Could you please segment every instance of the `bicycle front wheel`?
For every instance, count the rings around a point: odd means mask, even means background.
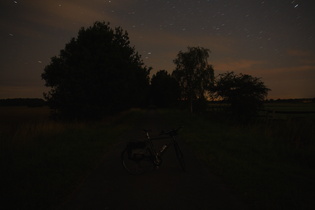
[[[132,153],[131,149],[127,147],[122,153],[121,156],[122,164],[125,170],[131,174],[139,175],[153,168],[153,164],[151,156],[148,153],[150,152],[148,151],[147,150],[147,154],[143,154],[142,156],[134,156]]]
[[[175,142],[174,145],[175,150],[177,158],[179,162],[180,166],[184,172],[186,170],[185,167],[185,163],[183,154],[177,142]]]

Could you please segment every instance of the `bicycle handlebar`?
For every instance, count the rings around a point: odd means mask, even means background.
[[[184,126],[181,126],[175,129],[172,129],[168,131],[161,131],[160,135],[168,135],[172,137],[173,136],[174,136],[178,135],[178,131]]]
[[[181,126],[175,129],[173,129],[166,131],[162,130],[159,135],[161,136],[164,135],[168,135],[169,137],[173,137],[177,135],[178,135],[178,131],[184,126]],[[149,132],[151,132],[151,130],[149,129],[143,129],[143,130],[146,134],[151,140],[155,140],[169,138],[167,137],[158,137],[150,138],[149,136]]]

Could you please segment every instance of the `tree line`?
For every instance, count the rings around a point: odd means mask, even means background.
[[[150,79],[150,72],[152,68],[145,65],[139,53],[130,44],[128,33],[120,27],[111,28],[109,23],[101,22],[95,22],[92,26],[80,29],[76,38],[72,38],[60,52],[58,56],[52,57],[50,64],[46,66],[41,76],[49,90],[44,96],[49,106],[55,111],[53,115],[67,119],[75,119],[98,118],[134,107],[141,107],[154,106],[163,108],[184,106],[192,112],[206,111],[207,103],[210,99],[218,99],[223,100],[230,104],[231,112],[241,114],[254,114],[267,96],[269,90],[259,78],[244,74],[237,74],[233,72],[227,72],[215,78],[213,66],[208,63],[211,50],[201,47],[188,47],[186,51],[180,51],[173,61],[176,67],[171,73],[165,70],[159,70]]]

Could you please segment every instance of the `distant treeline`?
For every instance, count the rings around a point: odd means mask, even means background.
[[[0,99],[0,106],[23,106],[34,107],[38,107],[46,105],[46,101],[42,99],[38,98],[16,98],[12,99]]]
[[[38,98],[15,98],[11,99],[0,99],[0,106],[19,106],[38,107],[47,105],[46,101],[42,99]],[[278,102],[287,103],[315,103],[315,98],[302,98],[300,99],[271,99],[264,101],[267,103],[280,103]],[[225,101],[212,101],[209,103],[216,104],[216,103],[220,104]]]
[[[270,102],[271,103],[275,102],[276,103],[280,102],[287,103],[313,103],[315,102],[315,98],[300,98],[298,99],[272,99],[266,100],[266,102]]]
[[[269,99],[265,100],[265,103],[315,103],[315,98],[299,98],[295,99]],[[216,101],[211,101],[208,103],[215,104],[221,104],[226,102],[223,100],[218,100]]]

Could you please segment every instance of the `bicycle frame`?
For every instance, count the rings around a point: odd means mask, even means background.
[[[168,139],[170,137],[166,137],[152,138],[150,137],[149,130],[144,130],[146,134],[148,145],[148,146],[150,153],[153,157],[153,162],[155,166],[159,166],[161,163],[161,157],[162,153],[161,151],[163,150],[157,151],[154,145],[153,144],[152,140]]]
[[[168,147],[169,147],[170,143],[165,144],[161,147],[159,151],[157,151],[153,144],[153,140],[171,139],[172,139],[172,141],[173,145],[177,143],[175,139],[175,133],[171,133],[175,131],[172,131],[164,133],[162,133],[162,135],[166,135],[168,136],[161,137],[157,137],[151,138],[149,132],[149,130],[144,130],[145,134],[146,134],[147,140],[149,147],[150,152],[154,159],[153,161],[156,166],[159,166],[161,163],[161,158],[164,153]]]
[[[124,150],[121,155],[123,165],[125,169],[129,172],[133,174],[140,174],[144,172],[150,166],[145,163],[151,163],[155,168],[159,168],[162,162],[162,156],[171,143],[174,147],[177,158],[183,171],[185,171],[185,166],[184,162],[183,155],[178,144],[175,139],[176,134],[177,135],[179,128],[178,129],[174,129],[167,132],[163,132],[160,134],[164,136],[160,136],[151,138],[149,130],[144,130],[146,136],[146,140],[142,143],[145,143],[145,147],[139,151],[141,153],[133,152],[138,150],[133,150],[131,145],[127,145],[127,146]],[[161,140],[163,139],[171,139],[171,142],[166,143],[162,147],[157,150],[155,145],[153,144],[153,140]]]

